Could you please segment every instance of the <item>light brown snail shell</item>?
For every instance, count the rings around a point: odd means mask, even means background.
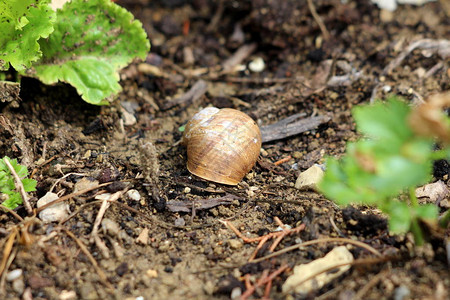
[[[188,158],[187,167],[191,173],[201,178],[220,183],[231,185],[237,185],[242,179],[253,167],[259,155],[261,146],[261,134],[258,126],[254,120],[244,113],[237,110],[228,108],[220,109],[213,107],[208,107],[195,114],[191,120],[186,124],[182,142],[187,148],[187,154]]]

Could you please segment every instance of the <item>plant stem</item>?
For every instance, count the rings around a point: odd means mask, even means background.
[[[410,201],[412,206],[415,207],[419,206],[417,198],[415,193],[415,189],[414,187],[410,187],[409,189],[409,193]]]
[[[447,227],[450,222],[450,209],[448,209],[440,219],[439,221],[439,225],[444,228],[448,228]]]
[[[448,150],[444,149],[438,150],[431,153],[430,157],[432,160],[436,160],[447,159],[448,157]]]
[[[424,244],[424,240],[422,232],[422,229],[420,228],[419,221],[418,217],[417,217],[415,212],[416,211],[412,212],[412,216],[410,228],[411,232],[413,233],[415,242],[417,246],[420,246]],[[416,196],[414,187],[410,187],[409,190],[411,206],[413,207],[417,207],[419,206],[417,197]]]
[[[418,220],[416,217],[414,217],[411,222],[411,228],[410,226],[411,231],[413,234],[416,245],[417,246],[421,246],[424,244],[424,240],[421,228],[420,227]]]

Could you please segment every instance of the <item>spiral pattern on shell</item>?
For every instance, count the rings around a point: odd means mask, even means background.
[[[258,158],[261,146],[261,134],[259,128],[254,120],[244,113],[237,110],[228,108],[220,109],[213,107],[208,107],[195,114],[191,120],[187,123],[183,136],[182,142],[187,148],[187,154],[188,158],[187,167],[191,173],[205,179],[216,182],[231,185],[237,185],[247,173],[252,169]]]

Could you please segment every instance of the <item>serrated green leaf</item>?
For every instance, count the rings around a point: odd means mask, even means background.
[[[26,192],[35,191],[37,182],[33,179],[23,178],[28,175],[28,171],[26,167],[18,163],[16,159],[11,159],[6,156],[2,159],[0,159],[0,193],[8,195],[8,199],[1,204],[11,209],[15,208],[22,203],[22,199],[20,195],[16,190],[15,180],[5,162],[5,160],[8,160],[16,173],[20,178]],[[5,168],[5,170],[2,169]]]
[[[43,59],[35,66],[35,73],[29,73],[45,83],[50,84],[62,81],[73,85],[81,95],[84,100],[93,104],[107,104],[106,98],[120,91],[118,70],[128,64],[135,58],[145,58],[150,48],[149,42],[140,22],[133,19],[132,14],[108,0],[74,0],[65,4],[63,8],[57,11],[57,20],[53,34],[47,39],[39,40],[43,53]]]
[[[397,201],[390,201],[386,206],[381,209],[389,215],[389,228],[391,232],[396,233],[405,233],[410,229],[412,218],[410,209],[406,203]]]
[[[22,71],[30,67],[32,62],[37,61],[41,56],[40,45],[36,42],[41,38],[46,38],[54,30],[52,25],[55,20],[55,13],[48,4],[50,0],[9,0],[0,2],[0,70],[7,70],[11,64],[17,71]]]
[[[395,149],[404,141],[409,139],[413,135],[412,131],[407,124],[407,117],[410,111],[409,105],[393,97],[386,103],[378,102],[372,105],[360,106],[353,109],[353,116],[356,121],[358,130],[362,133],[367,135],[372,138],[377,139],[382,139],[390,142],[391,149]]]
[[[356,162],[350,157],[346,157],[340,161],[330,158],[326,161],[327,169],[323,178],[318,186],[321,192],[330,199],[334,200],[338,204],[344,206],[352,203],[357,204],[372,204],[382,199],[382,197],[377,190],[373,189],[369,183],[371,180],[372,175],[358,168]]]
[[[121,89],[119,82],[119,75],[112,65],[102,60],[95,58],[84,57],[77,60],[67,61],[63,64],[49,65],[42,65],[34,67],[43,83],[50,84],[60,81],[67,82],[76,88],[78,92],[86,102],[97,105],[105,105],[110,103],[105,99],[119,92]]]
[[[378,190],[382,190],[383,189],[391,191],[392,196],[409,187],[425,183],[431,179],[431,173],[432,167],[431,162],[416,163],[401,156],[390,156],[377,162],[377,170],[376,179],[373,186]]]
[[[9,198],[2,203],[5,207],[12,209],[14,209],[20,205],[21,205],[23,201],[19,193],[13,193],[9,195]]]
[[[36,190],[36,186],[37,184],[36,180],[31,179],[27,178],[25,178],[21,180],[25,191],[28,192],[34,191]]]
[[[421,219],[426,220],[436,220],[438,216],[438,208],[436,205],[432,204],[426,204],[424,205],[418,206],[413,208],[416,216]]]
[[[396,99],[391,99],[386,103],[376,103],[375,105],[358,107],[354,109],[354,116],[359,130],[370,138],[347,144],[346,154],[341,160],[327,159],[327,169],[322,180],[319,184],[319,189],[329,198],[341,205],[354,204],[361,204],[376,205],[385,213],[389,215],[389,228],[394,233],[401,233],[410,230],[414,233],[417,243],[422,243],[423,239],[418,222],[419,218],[423,219],[436,220],[437,216],[437,209],[434,205],[418,206],[414,202],[410,208],[407,203],[391,200],[406,189],[412,190],[417,185],[427,183],[431,178],[433,157],[442,157],[444,152],[437,154],[433,152],[433,141],[416,135],[410,129],[408,121],[410,110],[406,104]]]

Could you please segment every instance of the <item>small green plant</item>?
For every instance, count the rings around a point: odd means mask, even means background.
[[[4,160],[8,160],[12,166],[14,170],[21,180],[22,184],[24,188],[25,192],[31,192],[36,190],[36,181],[32,179],[26,178],[28,175],[28,171],[26,167],[22,165],[18,164],[17,159],[11,159],[6,156],[2,159],[0,159],[0,192],[2,195],[2,199],[6,198],[2,203],[2,205],[8,208],[13,209],[22,204],[23,200],[20,194],[16,189],[14,178],[10,170]]]
[[[53,84],[59,81],[68,83],[74,86],[85,101],[99,105],[109,104],[108,99],[121,90],[118,71],[127,65],[135,58],[144,59],[150,48],[150,44],[140,22],[134,19],[131,13],[109,0],[73,0],[65,4],[63,8],[53,11],[49,4],[49,0],[10,0],[0,2],[0,66],[0,70],[7,70],[11,66],[20,74],[37,78],[46,84]]]
[[[419,205],[415,195],[415,187],[428,182],[431,178],[433,161],[439,159],[450,158],[450,146],[440,151],[433,151],[435,140],[432,136],[416,134],[415,127],[427,127],[427,124],[411,124],[413,112],[411,107],[399,99],[392,97],[385,103],[379,102],[372,105],[361,106],[354,108],[353,115],[356,122],[358,131],[367,137],[348,144],[346,153],[342,159],[328,158],[326,163],[327,167],[323,180],[319,184],[319,189],[325,196],[341,205],[357,204],[375,206],[388,215],[390,230],[394,233],[399,233],[411,231],[419,245],[423,243],[423,237],[418,220],[423,219],[436,221],[438,213],[437,207],[431,204],[425,205]],[[445,128],[448,123],[448,116],[440,119],[444,124],[444,133],[448,135],[450,127]],[[404,200],[409,197],[410,205]],[[404,191],[408,191],[405,196]],[[418,115],[415,111],[414,116]]]

